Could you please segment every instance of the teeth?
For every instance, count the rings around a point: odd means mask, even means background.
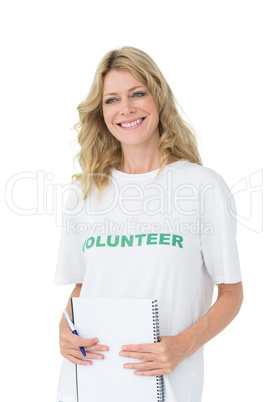
[[[135,121],[130,123],[122,124],[124,123],[120,124],[120,125],[125,128],[132,127],[138,124],[143,120],[141,119],[139,119]]]

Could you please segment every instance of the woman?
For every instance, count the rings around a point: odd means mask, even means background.
[[[71,315],[70,301],[72,297],[158,298],[161,336],[159,344],[125,345],[119,355],[137,359],[137,363],[125,364],[125,368],[141,376],[164,376],[165,401],[201,402],[203,381],[203,345],[225,328],[239,312],[243,297],[241,277],[236,241],[236,221],[232,216],[235,212],[234,198],[222,177],[213,170],[202,166],[195,137],[190,128],[179,115],[171,89],[153,60],[145,53],[133,47],[126,47],[107,53],[99,64],[88,98],[78,106],[80,119],[78,139],[81,149],[78,155],[82,173],[74,175],[66,206],[69,213],[64,214],[55,284],[76,284],[68,302],[67,309]],[[73,335],[62,316],[60,324],[60,352],[70,366],[91,364],[94,359],[105,359],[105,351],[109,351],[109,345],[99,345],[97,339],[83,339]],[[66,382],[62,371],[57,400],[63,400],[71,395],[72,389],[63,391]],[[218,285],[218,299],[211,308],[211,304],[214,285]],[[79,346],[84,346],[90,361],[84,361]]]

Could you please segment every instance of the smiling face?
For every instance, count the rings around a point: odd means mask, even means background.
[[[157,145],[159,141],[159,128],[158,130],[159,116],[157,106],[152,95],[149,93],[148,89],[135,78],[131,72],[124,70],[122,71],[112,70],[104,77],[103,96],[103,114],[106,125],[112,135],[120,141],[123,150],[132,146],[136,145],[148,147]]]

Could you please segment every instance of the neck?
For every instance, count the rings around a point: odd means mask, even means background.
[[[154,154],[155,158],[148,159],[142,158],[141,157],[132,159],[130,158],[125,159],[123,164],[121,168],[118,168],[119,171],[130,174],[136,174],[145,173],[158,169],[160,166],[160,157],[159,155],[155,156]],[[167,164],[170,164],[175,162],[179,159],[170,155]]]
[[[156,149],[152,147],[151,149],[145,148],[147,149],[139,149],[139,147],[130,147],[133,149],[122,147],[124,158],[122,166],[117,170],[130,174],[135,174],[146,173],[159,168],[160,166],[160,154],[158,148],[158,144]]]

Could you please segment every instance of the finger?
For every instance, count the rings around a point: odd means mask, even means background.
[[[64,354],[70,354],[74,355],[79,358],[83,355],[83,354],[79,347],[75,347],[74,349],[74,345],[70,344],[65,341],[65,343],[61,345],[61,353]],[[109,349],[109,347],[108,346],[95,344],[94,346],[84,348],[85,352],[91,352],[104,351],[108,351]],[[94,356],[97,354],[96,353],[92,353],[94,357],[91,358],[98,358]]]
[[[142,344],[126,345],[122,346],[121,350],[126,351],[143,352],[156,353],[156,352],[159,348],[159,347],[157,343],[151,343],[147,344]]]
[[[158,356],[152,353],[146,353],[128,352],[120,352],[119,354],[120,356],[132,358],[137,359],[143,361],[159,361],[158,358]]]
[[[103,355],[98,353],[94,353],[86,352],[86,354],[87,358],[92,359],[102,360],[106,357]]]
[[[66,336],[66,340],[70,342],[73,345],[77,347],[89,347],[97,343],[100,340],[97,338],[92,338],[88,339],[82,338],[78,336],[73,334],[70,334]]]
[[[84,347],[84,348],[86,352],[89,351],[108,351],[109,349],[110,348],[106,345],[95,344],[89,347]]]
[[[160,367],[158,362],[147,362],[143,363],[127,363],[122,366],[127,369],[142,370],[146,370],[159,369]]]
[[[172,370],[171,368],[166,368],[164,369],[154,369],[146,371],[139,370],[134,372],[135,375],[144,376],[160,376],[164,375],[169,374],[173,371]]]
[[[85,360],[74,357],[76,356],[69,355],[65,355],[67,356],[63,356],[70,361],[75,364],[87,366],[92,365],[92,362],[89,360]]]
[[[81,358],[84,359],[84,356],[80,350],[81,349],[68,349],[68,352],[66,354],[70,355],[76,358],[81,359]],[[86,358],[89,359],[104,359],[104,355],[97,353],[86,352]]]

